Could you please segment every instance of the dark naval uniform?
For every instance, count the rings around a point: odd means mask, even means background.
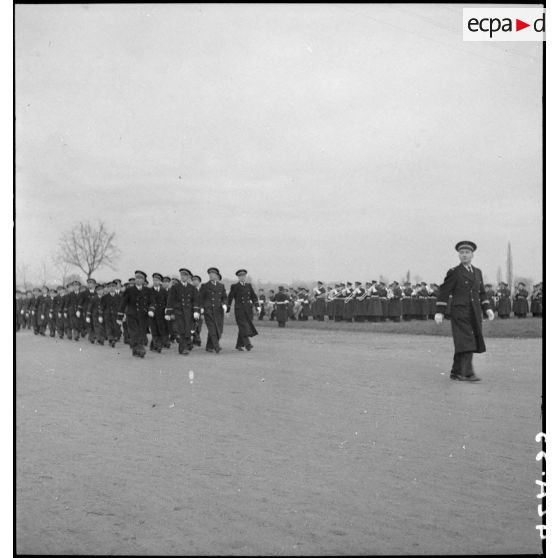
[[[125,314],[128,326],[129,338],[129,343],[132,350],[132,354],[143,358],[145,355],[144,341],[148,323],[148,311],[151,297],[149,288],[144,284],[140,289],[135,285],[127,287],[123,294],[119,311],[119,319],[122,320]]]
[[[102,298],[102,307],[104,322],[106,336],[110,346],[114,347],[120,336],[120,327],[117,322],[119,309],[121,302],[121,295],[114,293],[107,293]]]
[[[223,332],[224,322],[224,312],[223,305],[227,305],[227,294],[224,285],[218,281],[211,281],[211,280],[201,285],[200,290],[200,305],[203,310],[204,319],[208,332],[206,344],[206,350],[211,351],[216,350],[217,352],[221,350],[219,342]]]
[[[529,294],[527,290],[523,287],[519,287],[516,292],[514,296],[513,307],[513,312],[515,317],[521,318],[525,318],[529,310],[528,299]]]
[[[174,316],[175,320],[175,330],[178,341],[178,350],[180,354],[187,354],[193,348],[192,339],[192,331],[194,328],[194,321],[193,312],[200,312],[199,292],[192,284],[180,282],[170,287],[168,292],[167,307],[165,311],[167,316]]]
[[[252,322],[253,314],[253,308],[252,304],[258,306],[258,299],[251,284],[238,282],[232,285],[228,297],[227,303],[228,307],[227,312],[229,312],[233,299],[235,303],[235,317],[238,328],[238,333],[236,349],[245,347],[249,350],[253,347],[249,338],[259,334]]]
[[[102,297],[99,292],[97,292],[89,297],[86,315],[89,320],[88,325],[93,329],[93,334],[89,339],[92,344],[96,342],[101,345],[104,345],[105,335],[104,321],[103,302]]]
[[[472,360],[473,353],[484,353],[486,349],[482,333],[482,319],[483,315],[489,307],[489,301],[486,295],[481,270],[472,266],[470,271],[461,264],[448,271],[437,300],[437,312],[444,313],[450,295],[452,295],[451,319],[452,333],[455,349],[453,366],[451,372],[452,376],[473,377]]]
[[[149,311],[153,313],[154,317],[149,317],[149,325],[152,337],[150,349],[160,353],[163,347],[170,347],[167,323],[165,320],[165,310],[167,306],[167,291],[160,285],[154,286],[150,289],[150,302]]]

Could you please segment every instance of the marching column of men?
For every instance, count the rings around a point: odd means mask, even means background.
[[[159,273],[152,274],[153,286],[148,286],[147,276],[140,270],[123,285],[119,278],[100,287],[91,277],[85,286],[77,280],[56,289],[38,288],[25,292],[16,291],[14,326],[16,330],[32,329],[38,335],[78,340],[87,337],[91,343],[108,344],[112,347],[121,339],[131,346],[130,324],[135,336],[133,353],[140,357],[147,343],[147,332],[151,333],[150,351],[160,352],[177,340],[180,354],[188,354],[194,346],[201,346],[201,332],[204,321],[207,327],[206,351],[219,353],[225,313],[230,311],[231,302],[235,301],[235,317],[239,330],[236,346],[238,350],[251,350],[250,336],[257,335],[253,322],[253,313],[256,308],[259,322],[266,318],[275,321],[283,328],[289,320],[331,320],[339,322],[374,322],[422,320],[432,320],[436,311],[436,302],[440,289],[436,283],[393,282],[388,285],[381,281],[339,283],[327,287],[320,280],[311,291],[304,287],[292,288],[280,286],[277,291],[259,289],[257,294],[246,281],[245,270],[239,270],[238,281],[227,295],[219,269],[208,268],[209,281],[205,282],[185,268],[180,269],[180,279],[163,276]],[[489,307],[499,319],[524,318],[529,314],[541,318],[544,313],[543,283],[535,284],[530,294],[523,282],[516,284],[513,295],[509,285],[502,281],[496,286],[485,284]],[[445,315],[451,315],[452,298],[450,295]]]
[[[131,347],[132,355],[144,359],[148,342],[147,333],[151,334],[150,350],[159,353],[165,348],[170,348],[173,341],[177,342],[179,354],[188,355],[195,345],[201,346],[202,325],[205,320],[207,332],[206,350],[217,354],[221,351],[220,340],[223,333],[225,313],[230,312],[234,302],[234,313],[238,329],[236,349],[249,351],[254,347],[249,339],[258,333],[253,324],[254,311],[261,312],[260,302],[251,284],[246,281],[247,270],[237,270],[238,283],[233,284],[228,296],[218,268],[208,268],[209,281],[202,284],[201,278],[186,268],[179,269],[180,279],[163,276],[159,273],[152,273],[153,286],[149,286],[146,272],[139,270],[123,285],[119,278],[101,286],[92,278],[87,279],[87,287],[76,281],[56,289],[36,288],[26,294],[16,290],[15,330],[33,329],[35,335],[46,335],[47,327],[50,337],[79,341],[86,336],[92,344],[115,346],[122,339]]]

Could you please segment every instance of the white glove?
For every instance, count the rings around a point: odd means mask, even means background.
[[[80,318],[81,314],[82,313],[78,310],[77,312],[76,310],[76,317],[79,318]]]
[[[494,311],[493,313],[492,309],[488,309],[486,313],[487,313],[488,318],[491,322],[494,318]]]
[[[40,318],[42,320],[44,320],[45,316],[44,318],[44,315],[41,315]]]
[[[21,314],[23,315],[24,314],[24,310],[21,310],[20,313]]]
[[[165,315],[164,317],[166,321],[171,321],[171,316],[169,315]]]
[[[91,321],[89,317],[84,318],[86,319],[86,323],[90,323],[90,321]]]
[[[227,310],[227,306],[228,305],[224,304],[222,306],[224,312],[228,311]]]
[[[122,325],[123,321],[119,319],[117,319],[116,322],[118,325]]]
[[[67,318],[68,316],[66,312],[64,312],[64,318]]]
[[[34,310],[30,313],[33,315],[35,315],[35,311]]]
[[[150,310],[149,312],[148,310],[148,316],[152,318],[154,318],[154,312]]]
[[[204,314],[204,310],[203,307],[200,311],[201,314]]]
[[[199,312],[194,312],[193,315],[194,319],[197,320],[201,317],[200,316]]]
[[[62,316],[62,314],[60,313],[58,313],[58,318],[61,318]]]
[[[444,316],[442,313],[436,313],[434,318],[436,323],[436,324],[440,324],[443,322]]]
[[[98,319],[99,323],[103,323],[103,317],[98,317]]]

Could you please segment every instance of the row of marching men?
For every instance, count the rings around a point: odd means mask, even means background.
[[[163,348],[170,348],[172,342],[177,342],[179,354],[187,354],[196,346],[201,346],[201,330],[204,322],[207,330],[206,352],[221,352],[220,340],[223,332],[224,317],[234,303],[234,313],[238,329],[236,349],[241,351],[253,349],[250,339],[258,333],[252,322],[254,312],[260,311],[258,298],[251,284],[246,282],[247,270],[241,269],[236,272],[238,279],[227,294],[219,269],[213,267],[208,269],[209,280],[203,284],[201,278],[185,268],[179,269],[180,278],[170,278],[158,273],[152,273],[153,286],[149,286],[146,272],[139,270],[124,284],[118,279],[102,285],[90,278],[84,287],[78,280],[58,289],[35,289],[31,296],[16,293],[16,329],[33,329],[36,335],[46,335],[47,328],[50,336],[78,341],[86,336],[91,343],[103,345],[107,342],[113,348],[121,338],[131,347],[133,356],[144,357],[148,340],[147,333],[151,334],[150,350],[161,353]]]

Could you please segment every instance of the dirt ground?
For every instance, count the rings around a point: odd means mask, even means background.
[[[17,550],[21,553],[258,555],[540,553],[535,479],[541,479],[535,436],[540,429],[541,339],[488,339],[488,353],[475,356],[476,372],[484,380],[476,385],[448,380],[452,351],[451,338],[370,332],[261,328],[251,354],[233,350],[237,329],[227,325],[220,356],[199,350],[186,357],[168,349],[163,355],[148,353],[144,361],[133,357],[126,345],[116,349],[38,337],[27,331],[17,334],[16,362],[17,458]]]

